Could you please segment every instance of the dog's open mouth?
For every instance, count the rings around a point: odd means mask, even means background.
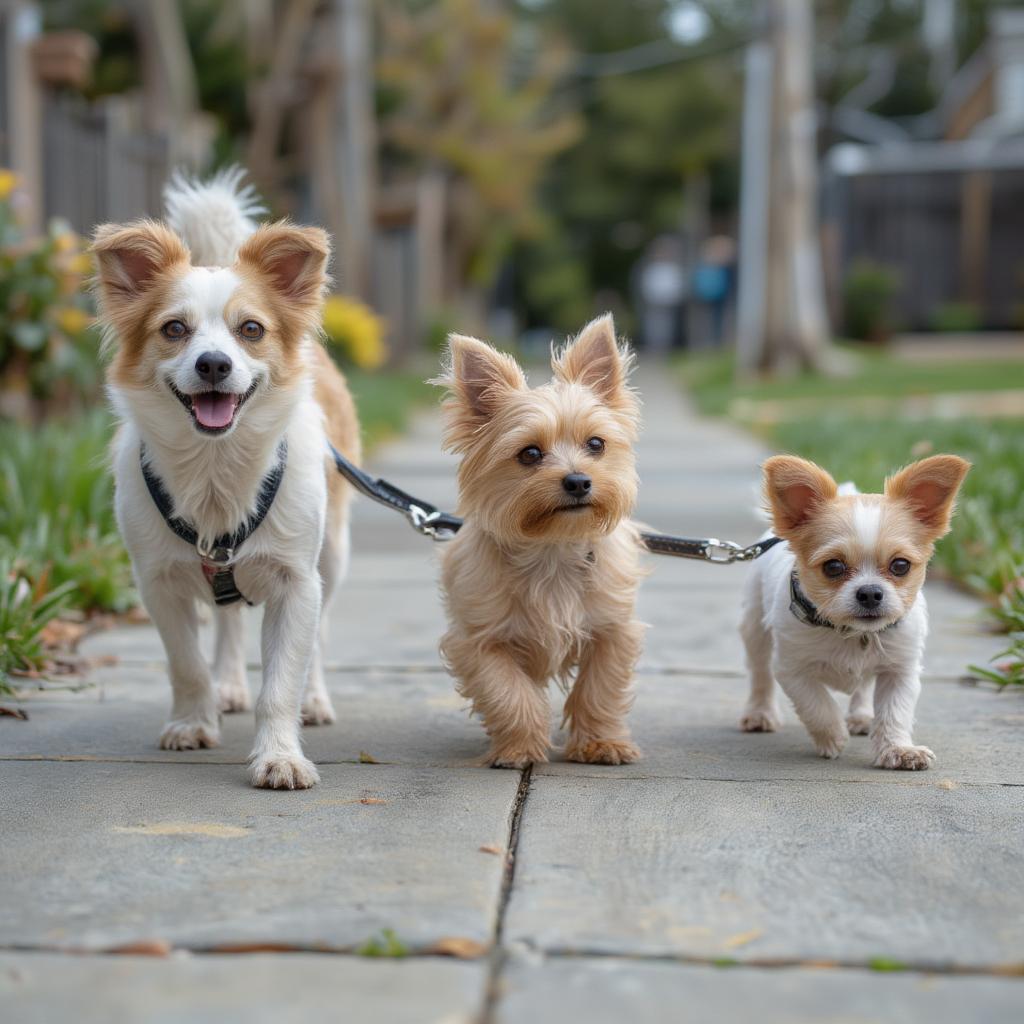
[[[238,411],[241,407],[255,392],[259,383],[258,377],[243,394],[214,390],[204,391],[189,395],[182,392],[171,382],[167,381],[169,388],[191,415],[197,429],[204,433],[217,434],[227,431],[233,424]]]

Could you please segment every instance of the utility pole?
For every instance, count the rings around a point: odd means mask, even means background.
[[[764,42],[756,41],[748,54],[742,182],[745,194],[741,205],[741,285],[737,347],[739,374],[833,368],[825,301],[817,209],[817,165],[813,70],[813,16],[810,0],[763,0],[761,26]]]
[[[341,217],[338,234],[338,262],[340,282],[344,289],[368,301],[372,298],[372,267],[376,201],[376,132],[374,102],[373,12],[370,0],[333,0],[333,22],[336,45],[341,58],[334,112],[334,166],[339,177]]]

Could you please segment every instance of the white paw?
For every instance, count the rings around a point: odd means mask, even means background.
[[[935,755],[929,748],[922,746],[894,746],[883,750],[875,756],[874,766],[879,768],[914,771],[919,770],[927,770],[935,760]]]
[[[770,706],[747,706],[740,720],[740,729],[745,732],[775,732],[781,727],[781,716],[776,707]]]
[[[305,699],[302,705],[301,712],[302,723],[307,726],[326,725],[333,724],[336,720],[336,715],[329,697],[325,695],[314,695]]]
[[[873,715],[866,713],[851,713],[846,716],[846,722],[850,735],[868,735],[873,721]]]
[[[845,746],[849,735],[845,731],[825,734],[812,737],[816,751],[822,758],[833,759],[838,758]]]
[[[300,754],[269,754],[255,757],[250,764],[250,778],[253,786],[259,788],[286,789],[305,789],[311,787],[321,780],[313,763]]]
[[[165,726],[159,738],[159,748],[170,750],[188,750],[217,747],[221,743],[218,723],[200,719],[171,720]]]
[[[218,709],[223,713],[232,713],[248,711],[251,707],[251,697],[247,683],[243,681],[234,683],[221,683],[218,688]]]

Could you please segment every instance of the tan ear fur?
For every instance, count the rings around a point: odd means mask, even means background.
[[[316,227],[300,227],[281,222],[262,226],[240,246],[237,263],[260,273],[282,297],[293,303],[305,305],[319,305],[328,281],[326,270],[330,254],[330,244],[326,232]]]
[[[818,509],[836,497],[837,486],[833,478],[824,470],[812,462],[793,456],[774,456],[763,464],[764,492],[767,506],[771,515],[775,532],[778,536],[786,538],[791,536],[810,520]]]
[[[568,383],[577,383],[589,387],[606,403],[614,406],[629,392],[626,384],[633,357],[617,344],[613,316],[609,313],[593,320],[583,328],[575,338],[553,357],[552,366],[556,378]]]
[[[113,307],[134,301],[167,273],[189,263],[189,253],[183,242],[173,231],[154,221],[144,220],[125,225],[105,224],[95,229],[91,250],[97,261],[97,286],[104,306]]]
[[[948,532],[957,494],[971,464],[958,456],[944,454],[930,457],[911,464],[885,480],[885,497],[906,502],[914,516],[926,529],[931,540],[937,539]]]

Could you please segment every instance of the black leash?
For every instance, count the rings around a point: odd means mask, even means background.
[[[287,442],[283,439],[278,446],[278,462],[263,479],[256,501],[256,508],[252,515],[233,532],[219,536],[208,546],[203,545],[194,527],[184,519],[173,515],[173,504],[161,481],[147,464],[144,446],[140,446],[140,460],[143,477],[155,505],[169,528],[180,538],[195,548],[200,558],[203,572],[210,584],[216,605],[227,605],[242,600],[251,604],[237,588],[231,563],[240,547],[263,522],[276,496],[285,470],[287,458]]]
[[[437,540],[448,540],[456,534],[464,522],[460,517],[439,511],[436,506],[413,497],[383,479],[372,477],[344,457],[330,442],[329,448],[338,471],[363,494],[378,503],[404,514],[416,531]],[[755,559],[782,541],[780,537],[768,537],[746,547],[714,538],[694,539],[642,531],[641,538],[646,548],[652,553],[724,564]]]

